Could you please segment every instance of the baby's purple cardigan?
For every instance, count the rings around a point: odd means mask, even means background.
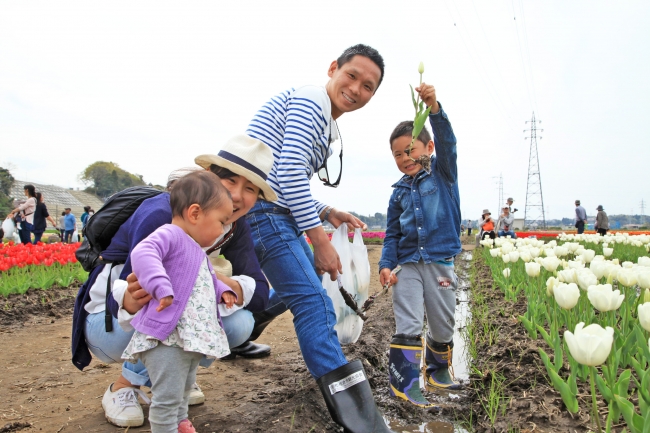
[[[140,332],[160,340],[166,339],[175,328],[181,315],[185,308],[195,284],[201,264],[208,258],[202,248],[179,227],[171,224],[167,224],[160,227],[136,246],[131,253],[132,268],[140,284],[146,292],[154,298],[139,311],[131,322],[132,326]],[[217,279],[209,259],[208,266],[212,275],[217,303],[221,303],[221,298],[224,292],[229,291],[235,294],[230,288]],[[161,298],[174,295],[173,304],[160,312],[155,311]]]

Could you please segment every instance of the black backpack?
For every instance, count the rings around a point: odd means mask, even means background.
[[[124,222],[131,216],[144,200],[154,197],[165,192],[148,186],[135,186],[116,193],[110,197],[98,211],[89,219],[83,230],[83,241],[75,254],[85,271],[89,272],[100,263],[99,258],[101,254],[110,244],[113,237]]]

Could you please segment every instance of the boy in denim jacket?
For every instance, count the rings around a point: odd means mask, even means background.
[[[394,186],[387,213],[387,227],[382,254],[379,264],[381,285],[395,285],[392,298],[397,331],[390,344],[389,369],[391,394],[426,408],[431,405],[422,394],[419,386],[420,362],[422,355],[422,341],[421,336],[425,311],[428,325],[425,360],[427,365],[425,382],[428,389],[457,389],[462,386],[454,380],[448,369],[452,357],[457,278],[454,269],[454,257],[461,252],[459,234],[461,221],[457,172],[456,139],[447,116],[438,102],[433,86],[423,83],[416,91],[431,110],[429,118],[436,145],[424,127],[409,153],[409,147],[412,139],[413,121],[405,121],[397,125],[390,138],[391,150],[398,168],[404,175]],[[426,171],[416,160],[423,155],[431,156],[431,171]],[[390,272],[399,264],[402,268],[399,278]],[[434,146],[437,153],[433,157]]]

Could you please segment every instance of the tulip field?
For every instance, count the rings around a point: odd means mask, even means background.
[[[0,245],[0,295],[5,296],[14,293],[23,294],[30,288],[47,289],[56,284],[65,287],[69,286],[75,281],[84,282],[88,275],[77,261],[74,253],[81,244],[63,244],[63,243],[27,245],[10,243]]]
[[[545,367],[548,381],[561,396],[565,410],[573,414],[589,412],[593,431],[625,431],[635,433],[650,433],[650,270],[650,235],[616,234],[601,236],[593,234],[573,235],[562,234],[550,242],[529,238],[516,239],[500,238],[482,241],[484,259],[489,267],[493,278],[507,300],[526,299],[526,312],[517,318],[532,340],[542,339],[548,346],[547,351],[539,347],[538,353]],[[579,388],[590,389],[590,396],[580,395]]]

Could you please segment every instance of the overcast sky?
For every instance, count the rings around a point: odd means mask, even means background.
[[[538,145],[546,218],[573,216],[574,200],[579,197],[591,215],[601,203],[609,214],[640,213],[640,200],[646,200],[646,214],[650,212],[650,185],[647,181],[650,161],[650,1],[493,1],[461,0],[349,2],[261,1],[231,2],[94,2],[0,1],[0,6],[0,166],[9,166],[17,179],[69,187],[84,187],[76,178],[85,167],[98,160],[111,161],[155,184],[164,184],[170,170],[192,164],[196,155],[216,152],[228,138],[243,131],[260,105],[278,92],[305,84],[325,85],[328,65],[348,46],[363,42],[377,48],[386,61],[385,80],[367,107],[339,118],[339,126],[344,145],[344,171],[340,188],[334,190],[312,181],[313,195],[324,202],[364,214],[386,211],[392,185],[400,176],[389,151],[388,138],[396,123],[413,117],[408,84],[418,84],[417,65],[425,62],[424,80],[433,84],[457,135],[462,218],[477,218],[484,207],[496,212],[498,201],[497,177],[503,173],[504,197],[513,196],[523,218],[530,142],[525,139],[533,110],[543,129]]]

